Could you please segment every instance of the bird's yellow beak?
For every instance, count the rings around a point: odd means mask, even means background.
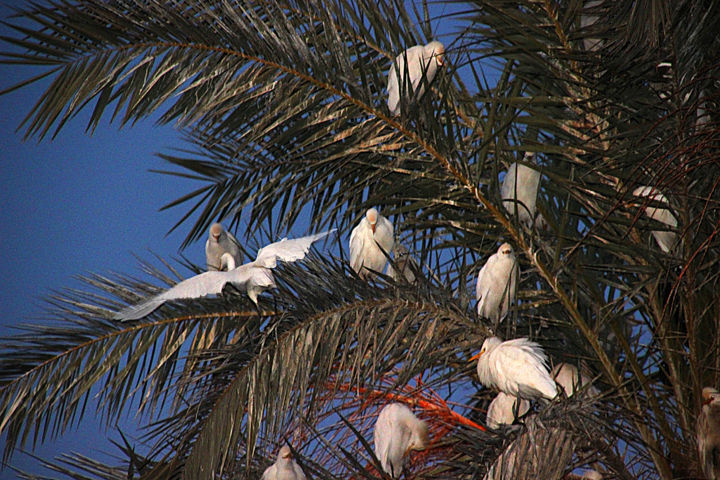
[[[481,350],[479,353],[471,357],[469,361],[470,362],[478,360],[482,355],[485,352]]]
[[[436,60],[439,65],[442,66],[444,65],[444,56],[441,54],[440,54],[436,56]]]

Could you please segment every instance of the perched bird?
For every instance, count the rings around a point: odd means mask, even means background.
[[[540,180],[540,172],[528,166],[516,163],[512,163],[508,169],[503,181],[500,192],[504,207],[510,214],[514,215],[517,208],[518,217],[521,222],[529,228],[534,224],[539,229],[543,229],[546,225],[545,219],[539,214],[535,219],[536,211],[537,194]],[[529,153],[525,155],[525,162],[532,162],[534,155]]]
[[[678,224],[677,220],[670,210],[646,205],[643,205],[646,215],[650,218],[675,229]],[[677,234],[673,231],[652,231],[652,234],[663,252],[668,253],[673,249],[677,239]],[[633,191],[633,195],[640,197],[645,197],[651,202],[662,203],[668,205],[667,198],[661,193],[651,186],[642,186],[637,188]]]
[[[388,78],[388,107],[392,115],[400,115],[400,92],[403,91],[403,96],[418,99],[424,94],[425,88],[423,76],[429,86],[436,75],[438,68],[444,65],[444,45],[437,41],[433,41],[424,46],[420,45],[409,48],[396,57],[389,71]],[[406,78],[406,65],[408,74]]]
[[[586,51],[597,51],[601,49],[604,43],[602,39],[598,38],[588,37],[588,30],[592,31],[600,19],[597,13],[598,7],[602,4],[602,0],[589,0],[584,3],[583,8],[583,12],[580,17],[580,24],[584,38],[583,39],[583,46]]]
[[[495,429],[502,425],[510,425],[518,418],[526,414],[530,407],[529,402],[524,399],[520,399],[516,397],[500,391],[487,408],[486,423],[490,428]]]
[[[148,299],[136,305],[127,307],[116,314],[113,318],[124,321],[139,319],[149,314],[164,303],[168,301],[181,299],[198,298],[214,294],[220,294],[224,286],[229,283],[233,284],[238,289],[246,291],[251,300],[257,304],[257,296],[264,290],[275,286],[272,270],[277,265],[277,261],[292,262],[304,258],[312,243],[330,234],[332,231],[290,240],[286,239],[271,244],[260,249],[255,260],[227,271],[208,271],[184,280],[166,291]],[[228,254],[223,257],[229,266],[234,266]]]
[[[387,257],[392,251],[394,243],[394,230],[390,221],[379,213],[374,207],[367,211],[365,216],[353,230],[350,237],[350,265],[361,277],[365,278],[376,272],[382,273],[387,263]]]
[[[388,268],[387,274],[396,281],[403,279],[408,283],[413,283],[416,278],[415,273],[419,268],[418,264],[410,254],[409,250],[403,245],[399,244],[395,246],[393,260],[395,267],[391,264]]]
[[[375,424],[374,435],[375,453],[381,464],[384,471],[397,479],[402,473],[404,456],[408,454],[410,450],[424,450],[428,444],[428,432],[427,425],[416,417],[408,407],[400,403],[393,403],[385,406],[381,411]]]
[[[265,470],[262,477],[262,480],[303,480],[306,478],[301,468],[292,458],[291,449],[286,445],[279,449],[279,451],[276,462]]]
[[[208,271],[214,271],[223,270],[221,258],[226,253],[230,255],[234,261],[234,265],[239,265],[242,259],[242,254],[239,248],[237,240],[230,232],[226,231],[220,223],[214,223],[210,228],[209,233],[209,237],[205,244],[206,262]],[[229,267],[224,270],[229,270]]]
[[[507,315],[510,305],[515,300],[518,274],[518,268],[516,258],[511,245],[506,242],[499,247],[497,252],[490,257],[479,272],[476,286],[477,310],[479,316],[492,320],[496,325]]]
[[[539,398],[552,399],[557,395],[557,388],[547,369],[547,358],[539,345],[526,338],[519,338],[503,342],[499,337],[489,337],[484,340],[480,353],[474,356],[471,360],[478,360],[477,371],[480,382],[487,387],[491,387],[504,393],[528,400]]]
[[[575,391],[581,389],[590,383],[590,379],[580,373],[576,366],[565,362],[561,362],[552,368],[551,376],[555,381],[564,391],[566,396],[569,397],[573,395]],[[591,386],[586,389],[587,394],[593,397],[597,396],[599,393],[598,388]]]
[[[697,439],[700,465],[706,479],[711,480],[720,480],[720,394],[716,389],[709,387],[705,387],[702,391],[702,408],[697,421]]]

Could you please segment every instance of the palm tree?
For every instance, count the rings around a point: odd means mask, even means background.
[[[112,321],[115,312],[177,282],[160,267],[142,265],[159,283],[98,274],[86,278],[88,289],[51,298],[57,323],[7,341],[0,362],[0,431],[7,434],[6,459],[33,434],[61,431],[83,414],[86,401],[98,402],[110,420],[134,402],[148,419],[141,452],[127,442],[119,447],[126,460],[116,467],[76,454],[49,464],[75,478],[257,478],[286,441],[306,474],[317,478],[376,478],[380,467],[369,443],[375,414],[389,401],[407,402],[430,425],[430,448],[410,456],[406,475],[430,478],[569,478],[591,465],[609,478],[699,478],[694,429],[703,385],[718,385],[720,308],[720,221],[717,34],[720,5],[652,0],[611,2],[486,0],[454,5],[453,12],[436,20],[437,5],[335,0],[330,2],[272,0],[232,1],[89,0],[49,3],[20,12],[21,19],[34,25],[8,41],[21,49],[3,55],[4,61],[35,65],[54,81],[24,122],[28,137],[55,135],[82,108],[92,108],[91,129],[110,112],[128,123],[162,109],[162,122],[174,122],[190,143],[185,155],[163,155],[179,175],[192,175],[205,185],[172,203],[187,209],[176,227],[187,228],[186,246],[201,237],[214,220],[236,222],[244,211],[250,219],[244,238],[260,243],[305,221],[313,232],[333,225],[346,235],[370,206],[379,207],[422,267],[414,284],[381,278],[367,282],[352,274],[339,245],[334,255],[314,253],[304,262],[279,267],[276,289],[255,307],[245,295],[228,292],[217,298],[171,303],[135,323]],[[468,358],[492,332],[490,322],[475,315],[473,288],[478,269],[503,240],[513,244],[520,263],[518,299],[501,328],[503,336],[532,336],[554,359],[583,365],[603,394],[597,402],[575,397],[537,406],[520,424],[497,432],[486,430],[482,410],[492,394],[480,388]],[[391,117],[385,103],[386,72],[400,50],[435,39],[437,21],[454,23],[459,29],[445,38],[447,66],[418,102],[404,102],[402,116]],[[503,170],[533,151],[542,177],[538,209],[549,225],[547,231],[522,224],[504,206],[498,189]],[[674,229],[679,240],[669,252],[660,249],[650,233]],[[646,216],[648,208],[665,206],[674,213],[677,229]],[[631,193],[645,184],[664,194],[669,205]]]

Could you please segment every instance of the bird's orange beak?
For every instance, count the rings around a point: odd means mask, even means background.
[[[471,357],[469,361],[470,362],[477,360],[481,357],[484,352],[485,351],[480,351],[479,353]]]
[[[371,229],[374,235],[376,228],[376,223],[371,223]]]
[[[436,60],[439,65],[442,66],[444,65],[444,56],[441,54],[440,54],[436,56]]]

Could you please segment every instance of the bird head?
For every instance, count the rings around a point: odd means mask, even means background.
[[[278,459],[283,459],[287,460],[292,458],[292,452],[289,446],[285,445],[279,450]]]
[[[372,208],[368,210],[366,214],[366,218],[370,225],[372,230],[373,234],[375,233],[376,225],[378,217],[378,211],[374,208]]]
[[[442,43],[438,41],[433,41],[425,46],[426,53],[429,52],[431,56],[433,56],[438,64],[438,65],[443,66],[444,64],[444,55],[445,51],[444,47]]]
[[[503,341],[497,337],[489,337],[485,339],[480,351],[476,356],[471,357],[470,361],[474,361],[480,359],[480,357],[488,351],[493,349]]]
[[[422,450],[426,448],[429,442],[429,438],[428,429],[426,422],[419,420],[413,427],[413,431],[407,450]]]
[[[702,405],[708,405],[720,396],[717,390],[711,387],[704,387],[702,391]]]
[[[498,252],[499,254],[508,255],[512,254],[513,250],[512,246],[508,243],[504,243],[499,247]]]
[[[214,223],[210,228],[210,236],[215,242],[219,241],[219,239],[223,231],[223,226],[219,223]]]

